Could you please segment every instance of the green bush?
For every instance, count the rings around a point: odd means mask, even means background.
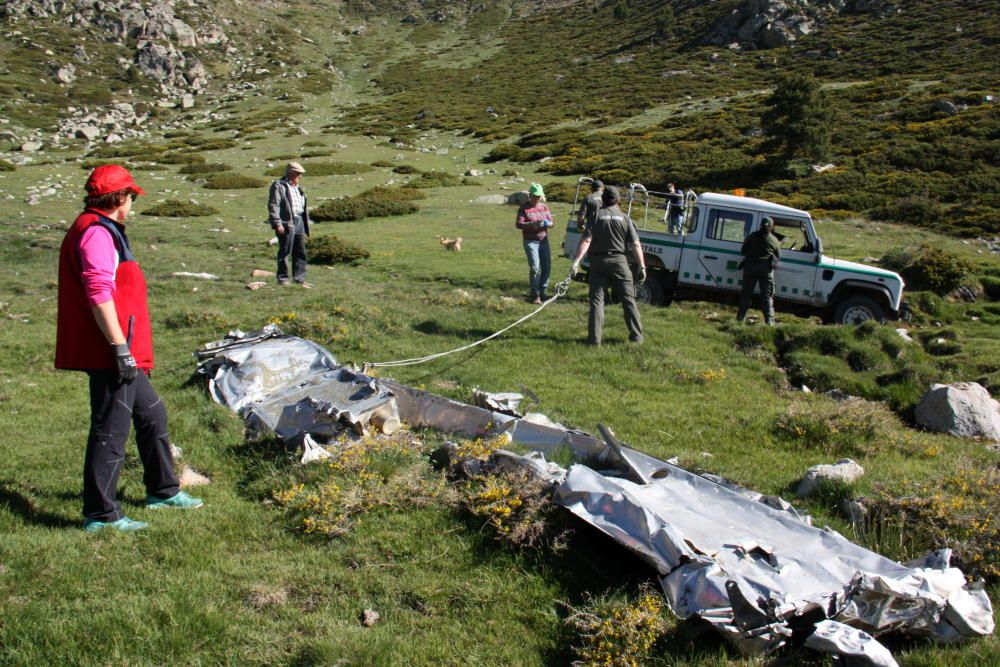
[[[1000,301],[1000,277],[992,276],[982,276],[980,279],[984,293],[989,300],[993,301]]]
[[[223,163],[189,163],[181,167],[178,171],[179,174],[195,175],[208,174],[233,170],[230,165]]]
[[[415,179],[408,184],[412,187],[419,188],[429,188],[457,186],[462,184],[462,180],[460,177],[440,171],[426,171],[419,178]]]
[[[898,418],[881,403],[857,399],[830,402],[829,400],[813,399],[794,406],[775,420],[773,431],[779,437],[802,448],[816,449],[829,456],[864,456],[873,454],[890,446],[901,425]]]
[[[371,254],[365,249],[332,235],[328,235],[313,239],[310,243],[310,262],[322,264],[354,263],[369,258]]]
[[[896,199],[890,203],[870,209],[867,213],[873,219],[922,226],[938,226],[945,220],[945,213],[943,207],[938,203],[927,198],[909,196]]]
[[[327,221],[345,222],[357,220],[367,217],[385,217],[410,214],[420,209],[414,201],[427,197],[421,190],[411,187],[393,187],[379,186],[352,197],[347,197],[325,202],[310,213],[310,218],[318,222]]]
[[[207,161],[204,155],[196,153],[178,153],[165,155],[156,158],[156,161],[162,164],[187,164],[204,163]]]
[[[882,265],[899,272],[905,280],[910,290],[931,290],[938,294],[945,294],[959,286],[973,268],[970,262],[957,255],[925,243],[915,250],[903,248],[897,248],[889,251],[880,261]]]
[[[12,163],[8,161],[4,160],[0,160],[0,171],[10,172],[16,170],[16,166]]]
[[[239,174],[229,173],[222,173],[208,178],[204,186],[207,189],[241,189],[262,187],[268,184],[266,181],[257,178]]]
[[[305,170],[307,175],[311,177],[335,175],[353,175],[372,171],[373,169],[370,165],[344,162],[318,162],[314,163],[305,163],[302,165]],[[266,175],[278,177],[284,176],[285,170],[285,166],[277,166],[266,171]]]
[[[176,200],[167,200],[159,204],[153,206],[142,211],[142,215],[158,216],[165,217],[199,217],[217,214],[218,210],[209,206]]]
[[[393,171],[395,173],[404,175],[415,174],[419,174],[423,171],[411,165],[402,165],[394,166]]]
[[[371,163],[371,167],[384,168],[390,168],[394,167],[394,163],[390,161],[384,160],[377,160]]]
[[[547,201],[552,202],[560,202],[572,204],[574,199],[576,189],[574,185],[561,182],[548,182],[544,187]],[[581,192],[581,197],[589,193],[589,187],[583,192]]]

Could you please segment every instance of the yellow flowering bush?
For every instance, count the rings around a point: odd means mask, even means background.
[[[842,455],[865,456],[888,446],[904,451],[913,451],[913,439],[900,435],[904,430],[900,421],[884,404],[857,399],[832,402],[820,400],[807,401],[793,406],[785,413],[776,418],[773,429],[775,434],[804,448],[820,450],[830,455]]]
[[[645,662],[655,644],[669,628],[665,615],[666,608],[661,596],[649,588],[644,588],[635,600],[626,602],[603,599],[591,600],[584,608],[572,610],[565,622],[578,634],[573,649],[577,659],[573,664],[588,667],[637,667]]]
[[[880,548],[897,552],[895,556],[901,559],[914,558],[930,550],[945,547],[953,549],[953,562],[970,577],[982,577],[993,582],[1000,580],[1000,470],[996,466],[970,467],[930,482],[907,484],[902,495],[891,494],[884,489],[877,489],[873,497],[863,499],[869,510],[866,526],[868,538]]]
[[[388,437],[372,430],[359,440],[342,439],[332,448],[333,456],[322,463],[301,468],[298,475],[306,479],[272,491],[271,497],[274,503],[284,508],[303,533],[333,538],[345,534],[360,520],[364,513],[379,507],[392,508],[409,508],[427,505],[444,495],[447,490],[443,477],[434,473],[428,464],[423,442],[407,430],[401,429]]]

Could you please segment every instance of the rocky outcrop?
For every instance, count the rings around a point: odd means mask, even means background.
[[[914,416],[917,423],[929,429],[962,437],[982,437],[995,442],[1000,442],[1000,403],[993,399],[985,388],[974,382],[949,384],[934,384],[921,400],[916,409]]]
[[[746,0],[729,14],[719,19],[712,25],[703,41],[711,45],[766,49],[790,45],[800,38],[813,33],[829,15],[840,13],[863,13],[884,16],[896,11],[891,3],[880,0]]]
[[[805,498],[811,496],[821,489],[824,484],[831,483],[837,483],[850,484],[864,475],[864,468],[850,459],[840,459],[834,464],[823,464],[810,467],[799,484],[796,491],[798,498]]]

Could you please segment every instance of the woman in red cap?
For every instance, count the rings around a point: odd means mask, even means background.
[[[135,425],[149,508],[199,508],[203,502],[179,490],[170,447],[165,406],[149,382],[148,375],[153,366],[153,349],[145,278],[132,252],[125,231],[125,223],[135,197],[146,193],[134,181],[130,173],[118,164],[96,167],[86,182],[85,210],[68,230],[60,249],[56,368],[88,372],[90,390],[91,422],[84,463],[84,529],[93,533],[107,527],[129,532],[145,528],[148,524],[125,517],[117,500],[117,484],[131,424]]]

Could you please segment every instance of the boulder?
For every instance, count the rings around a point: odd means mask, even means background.
[[[98,126],[88,124],[77,127],[74,134],[75,137],[84,139],[89,142],[97,139],[101,135],[101,130]]]
[[[69,84],[76,80],[75,66],[71,64],[67,64],[57,69],[55,77],[58,82],[64,84]]]
[[[955,115],[959,113],[958,107],[952,102],[948,100],[940,99],[934,103],[934,110],[949,115]]]
[[[195,106],[195,99],[193,94],[187,93],[182,96],[180,103],[180,107],[183,109],[189,109]]]
[[[947,384],[934,384],[921,400],[915,411],[915,419],[918,424],[932,430],[962,437],[983,437],[995,442],[1000,442],[1000,403],[993,399],[984,387],[974,382]]]
[[[525,191],[519,191],[511,194],[507,199],[507,203],[514,205],[520,206],[528,202],[528,193]]]
[[[43,144],[38,141],[26,141],[20,145],[20,150],[23,152],[36,152],[42,149]]]
[[[806,498],[816,493],[824,483],[835,482],[850,484],[864,475],[864,469],[851,459],[840,459],[834,464],[821,464],[810,467],[797,487],[796,493],[799,498]]]

